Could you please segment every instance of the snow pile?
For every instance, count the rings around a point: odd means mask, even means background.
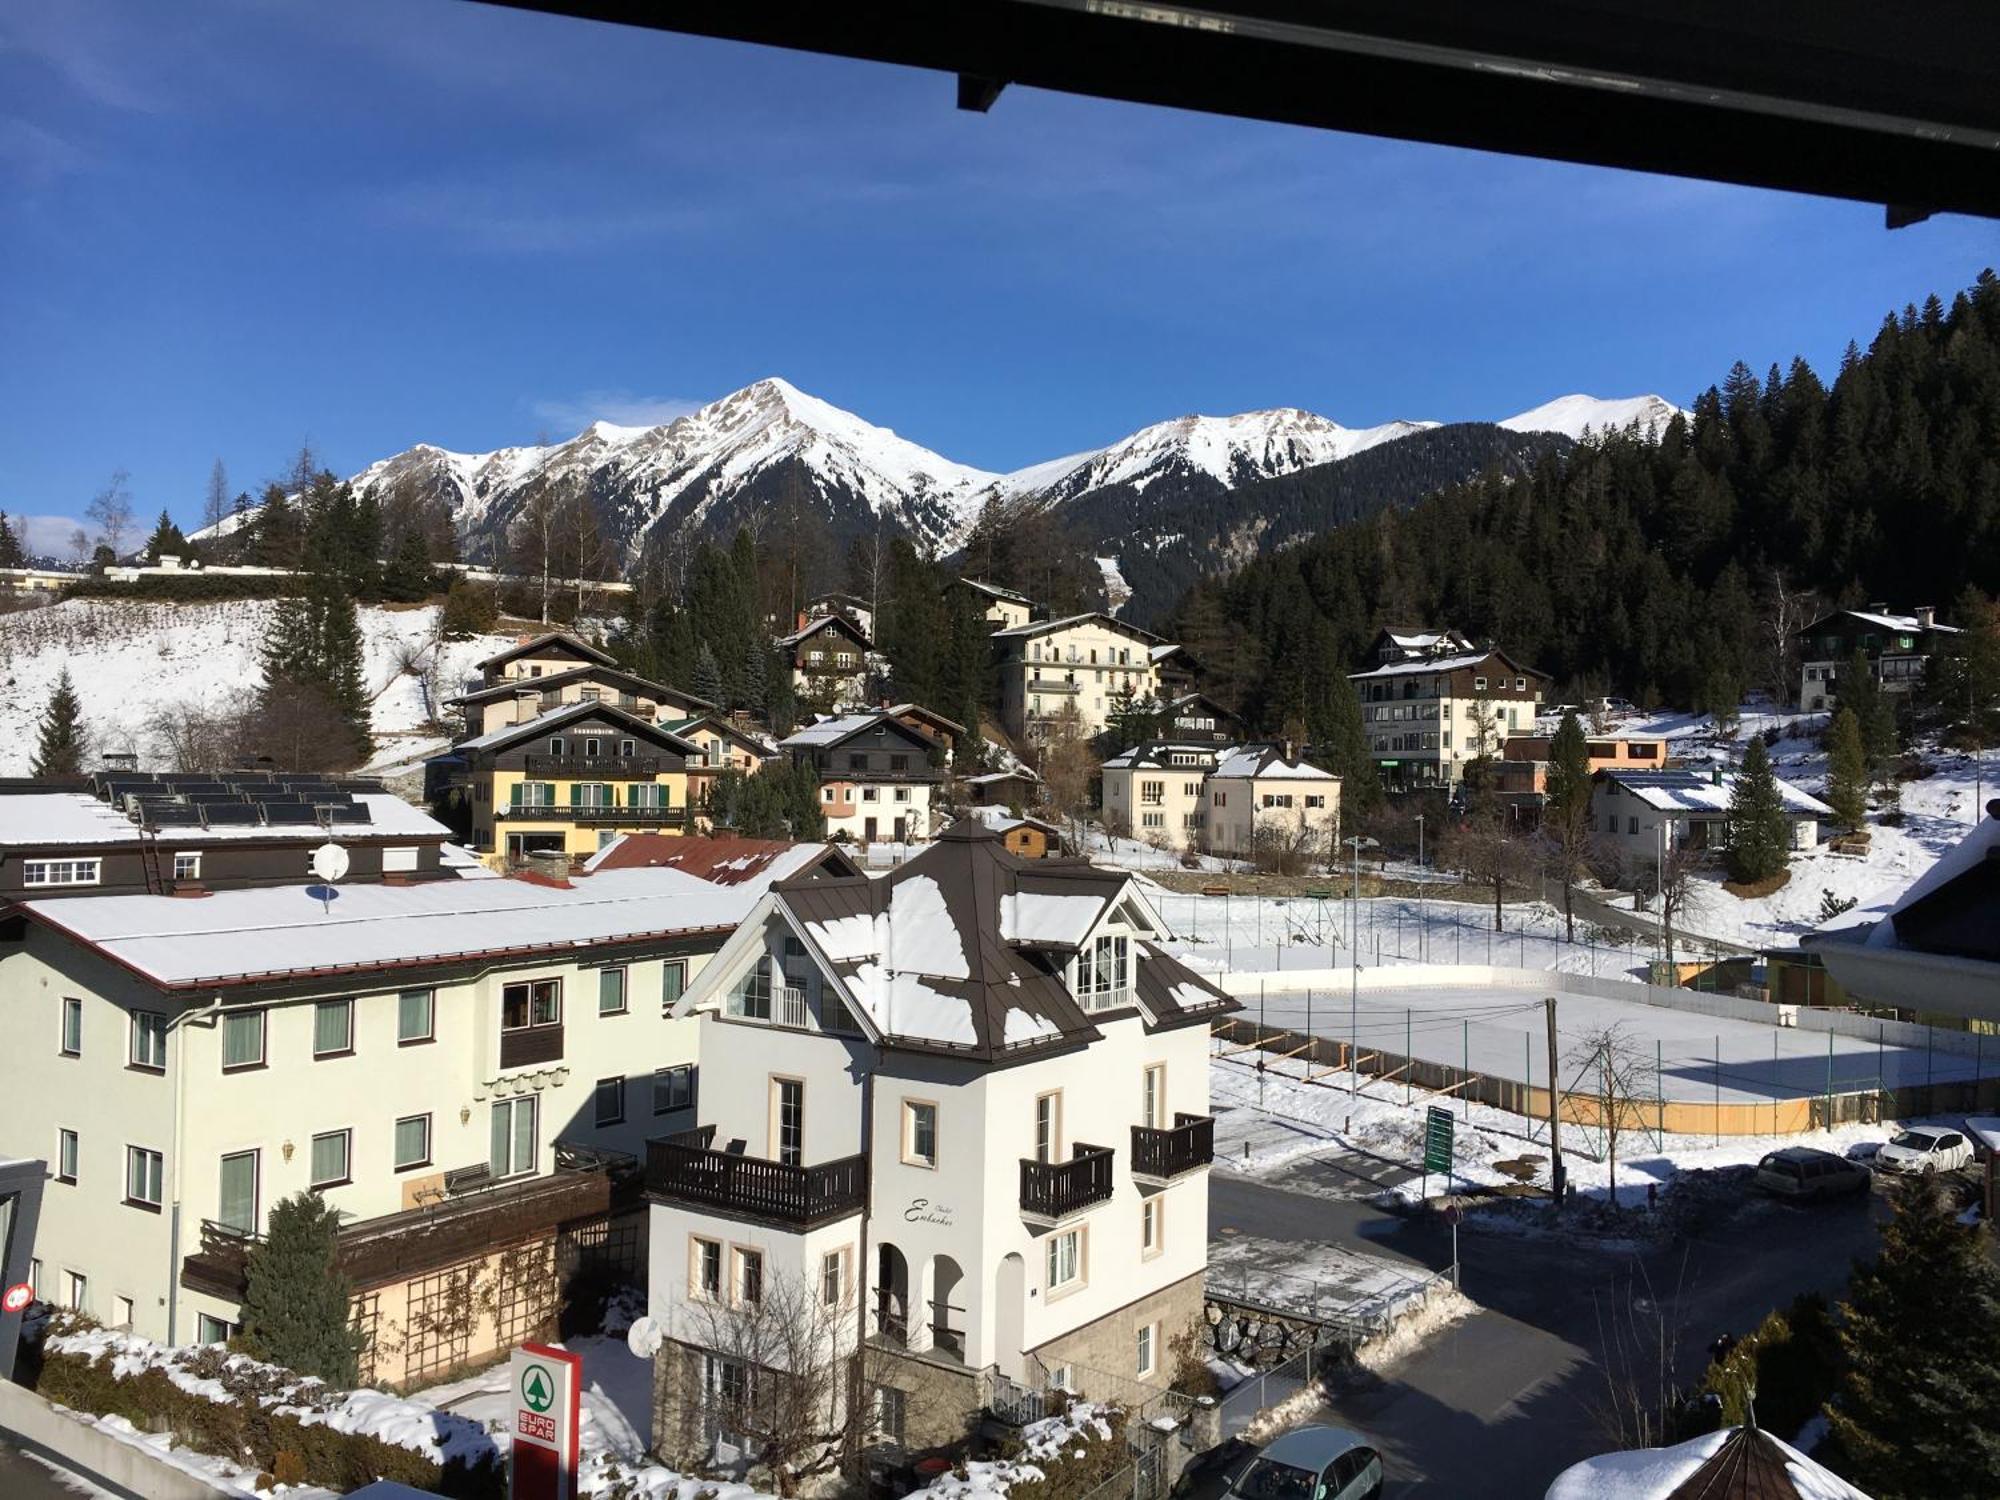
[[[1017,1457],[990,1461],[969,1461],[959,1470],[940,1476],[917,1494],[949,1500],[997,1500],[1010,1494],[1013,1485],[1045,1480],[1047,1467],[1067,1459],[1088,1459],[1091,1442],[1109,1442],[1116,1436],[1114,1407],[1099,1403],[1075,1402],[1066,1411],[1029,1424],[1022,1430],[1022,1447]]]
[[[0,775],[27,775],[39,723],[62,669],[70,673],[95,750],[136,751],[144,769],[164,764],[149,723],[165,709],[220,710],[261,681],[260,646],[277,603],[272,600],[175,603],[124,600],[76,599],[0,617]],[[364,648],[363,679],[371,700],[372,725],[378,741],[416,733],[442,709],[442,701],[427,701],[427,683],[403,669],[413,655],[432,668],[428,690],[439,700],[460,693],[476,662],[511,644],[511,636],[486,636],[458,642],[437,641],[439,606],[409,608],[362,606],[358,613]]]

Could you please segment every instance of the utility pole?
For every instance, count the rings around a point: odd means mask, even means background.
[[[1551,1137],[1551,1182],[1558,1208],[1563,1201],[1565,1186],[1565,1171],[1562,1161],[1559,1131],[1560,1127],[1557,1025],[1557,1002],[1555,996],[1545,997],[1545,1006],[1549,1076],[1548,1080],[1549,1118]]]

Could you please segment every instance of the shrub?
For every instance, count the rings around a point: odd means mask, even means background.
[[[1743,1425],[1753,1403],[1758,1426],[1777,1433],[1792,1434],[1816,1413],[1831,1393],[1838,1374],[1840,1352],[1825,1299],[1809,1292],[1798,1297],[1787,1309],[1770,1313],[1754,1332],[1739,1342],[1724,1360],[1710,1366],[1696,1395],[1716,1397],[1723,1426]]]
[[[273,575],[218,575],[189,574],[147,577],[128,583],[97,577],[83,577],[63,590],[63,598],[92,598],[178,602],[204,602],[279,598],[296,595],[302,591],[302,579]]]

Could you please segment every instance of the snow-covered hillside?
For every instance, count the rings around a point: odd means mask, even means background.
[[[176,604],[74,599],[53,606],[0,616],[0,775],[28,775],[39,724],[60,671],[68,667],[95,750],[136,751],[144,768],[159,764],[149,723],[161,710],[190,704],[216,710],[253,689],[260,678],[259,646],[275,603],[267,600]],[[512,642],[510,635],[439,644],[435,639],[438,610],[434,605],[395,609],[369,606],[358,610],[365,647],[364,680],[373,697],[372,726],[385,751],[417,743],[421,727],[432,715],[421,679],[402,670],[413,654],[437,665],[431,686],[446,697],[461,691],[474,663]]]
[[[1608,399],[1579,394],[1565,395],[1496,423],[1500,427],[1517,432],[1554,432],[1579,440],[1588,432],[1622,431],[1637,424],[1638,431],[1658,436],[1676,414],[1686,415],[1663,397],[1652,395]]]

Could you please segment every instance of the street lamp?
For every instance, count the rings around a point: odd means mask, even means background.
[[[1350,945],[1350,1050],[1348,1058],[1350,1077],[1350,1101],[1358,1094],[1358,977],[1359,959],[1358,936],[1359,852],[1362,845],[1362,837],[1356,836],[1347,840],[1352,852],[1351,922]]]
[[[1419,963],[1426,960],[1426,920],[1424,873],[1424,834],[1425,816],[1420,811],[1415,817],[1419,840]]]

